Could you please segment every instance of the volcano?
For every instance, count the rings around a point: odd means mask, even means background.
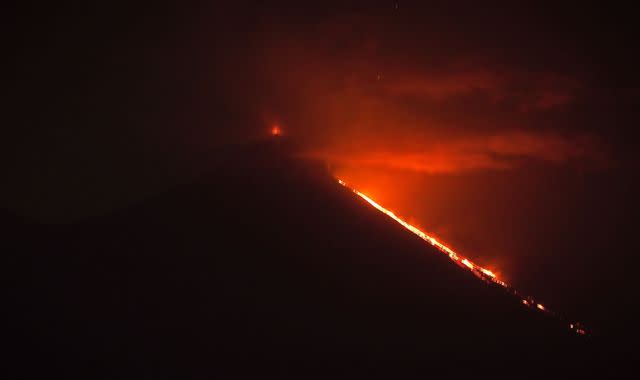
[[[6,227],[16,247],[11,257],[19,269],[12,277],[10,315],[15,317],[11,360],[22,375],[97,378],[223,378],[239,376],[351,377],[355,376],[428,377],[434,374],[516,376],[520,373],[586,373],[599,366],[593,338],[570,331],[563,320],[522,304],[522,300],[496,283],[482,280],[376,209],[330,175],[323,163],[298,158],[281,137],[273,141],[229,150],[208,162],[210,170],[192,182],[115,212],[68,225],[42,226],[6,217]]]

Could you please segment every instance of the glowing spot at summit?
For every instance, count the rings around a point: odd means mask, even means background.
[[[282,134],[282,130],[280,126],[278,125],[273,125],[270,130],[270,134],[275,137],[281,136]]]

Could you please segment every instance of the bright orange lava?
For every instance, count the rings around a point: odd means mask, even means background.
[[[435,237],[431,236],[405,221],[389,210],[385,208],[366,195],[351,187],[345,182],[337,178],[338,183],[355,193],[381,212],[385,214],[419,237],[445,254],[454,262],[459,266],[470,271],[479,278],[488,283],[494,283],[504,288],[510,293],[520,298],[523,305],[530,307],[534,306],[540,311],[558,317],[558,315],[539,303],[537,303],[530,297],[525,297],[521,295],[509,285],[500,279],[492,272],[472,262],[437,240]],[[586,330],[578,323],[568,323],[570,329],[581,335],[586,335]]]
[[[272,136],[280,136],[282,134],[282,130],[281,129],[278,125],[274,125],[271,129],[271,131],[270,131]]]

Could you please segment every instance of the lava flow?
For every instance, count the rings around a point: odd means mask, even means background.
[[[494,283],[499,285],[515,296],[519,297],[525,306],[556,317],[561,317],[541,304],[533,300],[533,298],[520,295],[515,289],[500,279],[491,271],[476,264],[457,253],[442,243],[438,241],[435,237],[431,236],[403,220],[391,211],[385,208],[366,195],[351,187],[341,179],[337,179],[338,183],[358,195],[374,207],[379,211],[385,214],[419,237],[445,254],[455,263],[462,268],[470,271],[479,278],[488,283]],[[586,329],[579,323],[576,322],[568,324],[569,329],[581,335],[586,335]]]

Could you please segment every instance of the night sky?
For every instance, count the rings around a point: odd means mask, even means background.
[[[10,62],[1,147],[3,182],[0,198],[2,207],[29,220],[47,223],[65,223],[110,212],[190,180],[192,176],[207,170],[207,157],[223,147],[263,139],[274,124],[299,145],[303,156],[322,159],[342,178],[528,292],[605,330],[617,316],[629,316],[635,249],[631,249],[639,209],[636,190],[639,82],[634,13],[611,2],[603,5],[518,2],[479,5],[474,2],[326,1],[304,6],[299,2],[230,2],[176,3],[158,1],[145,4],[124,2],[20,4],[4,14],[5,56]]]

